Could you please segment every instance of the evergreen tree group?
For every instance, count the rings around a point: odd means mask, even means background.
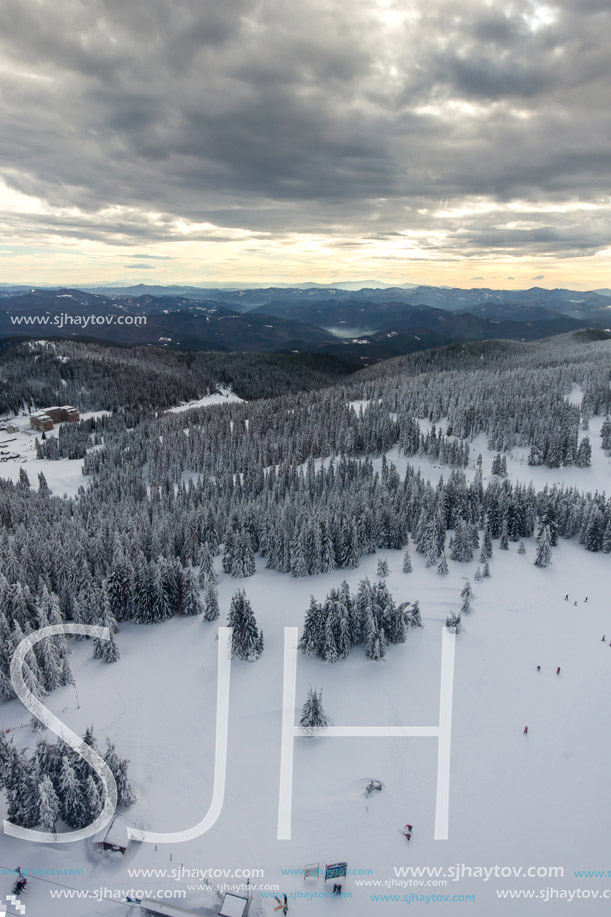
[[[83,758],[62,742],[49,743],[41,736],[31,757],[0,733],[0,786],[6,794],[9,820],[22,827],[52,832],[63,824],[72,829],[82,828],[94,821],[100,813],[104,803],[104,787],[100,779]],[[117,803],[124,808],[136,802],[136,794],[128,776],[129,760],[120,758],[113,743],[107,738],[106,750],[102,757],[112,772],[117,786]],[[97,752],[100,752],[91,727],[85,733],[83,741]]]
[[[422,626],[418,603],[407,603],[397,606],[385,583],[381,580],[372,584],[366,577],[360,583],[356,594],[351,593],[345,580],[339,588],[332,588],[323,603],[319,603],[312,596],[299,643],[301,651],[332,663],[348,656],[352,647],[359,644],[363,645],[367,657],[373,660],[384,659],[388,645],[405,642],[410,627]]]

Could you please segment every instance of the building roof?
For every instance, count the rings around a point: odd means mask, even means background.
[[[160,917],[201,917],[201,914],[181,908],[172,905],[159,900],[142,899],[140,907],[144,910],[148,911],[154,915],[160,915]]]
[[[127,830],[129,823],[120,815],[115,815],[108,828],[105,835],[104,833],[97,841],[123,848],[127,848],[128,844],[128,839]]]
[[[218,917],[243,917],[246,913],[248,905],[248,899],[242,896],[238,896],[231,893],[226,893],[221,906]]]

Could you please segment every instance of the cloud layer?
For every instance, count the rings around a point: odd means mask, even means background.
[[[340,249],[365,247],[383,258],[447,259],[527,256],[586,257],[608,248],[611,226],[610,6],[607,0],[564,0],[550,3],[425,0],[349,0],[231,0],[128,0],[8,0],[0,8],[0,173],[7,193],[0,195],[1,241],[88,240],[121,247],[174,242],[247,243],[253,251],[305,236]]]

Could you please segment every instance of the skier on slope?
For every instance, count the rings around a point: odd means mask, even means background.
[[[539,664],[537,667],[537,671],[539,672],[541,671],[541,667]]]
[[[558,666],[556,672],[557,675],[559,675],[561,670],[560,666]]]
[[[602,639],[601,637],[601,642],[605,642],[606,638],[606,634],[603,634]]]
[[[523,734],[526,735],[528,734],[528,727],[526,724],[524,728]]]
[[[567,593],[565,596],[565,601],[569,602],[569,596]]]

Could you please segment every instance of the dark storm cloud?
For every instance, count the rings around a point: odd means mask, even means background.
[[[543,6],[524,0],[497,9],[481,0],[458,4],[444,0],[401,2],[392,9],[406,14],[405,22],[379,15],[371,0],[323,3],[319,0],[236,0],[226,5],[213,0],[91,0],[63,0],[7,0],[0,8],[0,173],[11,188],[39,198],[58,211],[53,215],[6,214],[7,228],[23,236],[47,234],[133,245],[181,238],[180,221],[273,234],[305,231],[336,236],[338,244],[349,245],[357,238],[389,240],[394,232],[444,230],[444,240],[422,238],[424,249],[442,245],[451,253],[590,254],[608,245],[611,222],[607,182],[611,166],[608,53],[611,13],[607,0],[564,0]],[[511,220],[501,208],[516,199],[540,204],[582,200],[599,206],[593,213],[570,210],[518,218],[540,221],[540,227],[498,229],[499,220]],[[438,218],[440,199],[452,209],[472,197],[499,206],[495,213]],[[187,238],[221,242],[230,237],[200,226]]]

